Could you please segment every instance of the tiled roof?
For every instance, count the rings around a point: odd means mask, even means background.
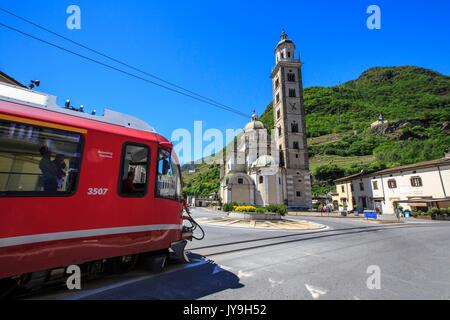
[[[379,171],[371,173],[364,173],[364,172],[352,175],[335,180],[335,182],[339,183],[351,181],[357,179],[361,179],[367,177],[371,177],[401,172],[408,171],[412,171],[420,169],[441,166],[446,165],[450,165],[450,158],[443,158],[435,160],[426,161],[413,164],[400,166],[386,169]]]
[[[374,176],[387,174],[413,170],[432,167],[440,166],[445,165],[450,165],[450,158],[442,158],[440,159],[434,160],[416,163],[414,164],[407,165],[391,168],[386,169],[370,174]]]

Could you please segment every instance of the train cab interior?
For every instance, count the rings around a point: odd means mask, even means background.
[[[150,161],[150,149],[146,146],[130,144],[126,144],[123,152],[121,180],[120,193],[123,196],[143,196],[146,194],[148,186],[148,176]]]

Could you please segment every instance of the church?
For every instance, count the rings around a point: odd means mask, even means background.
[[[284,30],[275,49],[275,65],[271,74],[272,80],[274,128],[270,136],[263,123],[259,121],[257,115],[253,114],[251,121],[246,125],[243,131],[227,149],[223,156],[223,163],[221,171],[220,197],[223,203],[234,203],[259,206],[266,206],[272,204],[286,204],[291,210],[303,210],[312,208],[311,181],[309,165],[305,119],[305,112],[303,100],[302,65],[300,58],[295,58],[296,52],[296,45],[288,37]]]

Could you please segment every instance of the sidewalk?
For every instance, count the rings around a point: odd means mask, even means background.
[[[361,214],[357,215],[352,213],[347,215],[348,216],[343,216],[338,212],[330,212],[332,213],[324,212],[290,212],[289,211],[288,216],[296,216],[313,217],[336,218],[357,219],[365,219],[364,214]],[[385,214],[381,215],[378,215],[377,220],[398,220],[396,216],[392,214]],[[400,219],[404,221],[404,218]],[[409,218],[415,220],[417,220],[413,218]]]
[[[312,212],[307,211],[303,212],[288,212],[288,216],[295,216],[314,217],[322,217],[341,218],[359,218],[359,219],[364,217],[364,215],[361,215],[357,216],[353,214],[350,214],[346,216],[342,216],[339,212],[330,212],[332,213],[324,212]]]
[[[331,218],[354,219],[364,220],[383,223],[384,222],[394,223],[398,222],[403,223],[427,223],[438,222],[440,221],[430,220],[417,219],[413,217],[405,218],[400,218],[400,222],[394,214],[388,214],[378,215],[377,219],[366,219],[363,214],[356,215],[352,213],[346,216],[342,216],[339,212],[326,213],[328,212],[289,212],[287,216],[313,217]]]

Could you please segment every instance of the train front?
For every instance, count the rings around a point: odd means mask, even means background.
[[[159,152],[158,163],[158,188],[156,196],[171,197],[179,201],[179,216],[182,226],[180,240],[171,244],[171,248],[180,259],[187,261],[189,260],[185,253],[185,248],[187,244],[187,241],[198,240],[202,240],[205,235],[204,231],[191,215],[187,201],[187,200],[182,194],[182,176],[180,162],[178,157],[171,143],[165,141],[160,143],[161,148]],[[165,190],[171,190],[172,194],[164,194]]]

